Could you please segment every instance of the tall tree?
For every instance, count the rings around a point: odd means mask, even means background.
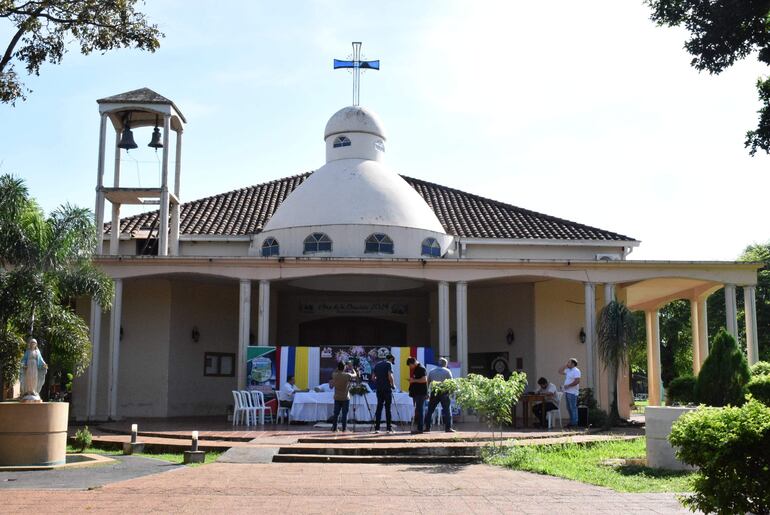
[[[610,383],[613,387],[613,397],[608,424],[612,425],[619,420],[617,379],[619,368],[626,366],[629,349],[633,343],[636,326],[635,319],[632,313],[624,303],[616,301],[611,301],[601,311],[598,318],[597,337],[598,353],[610,375]]]
[[[94,51],[105,52],[112,49],[130,47],[153,52],[159,47],[159,40],[163,35],[154,24],[150,24],[143,13],[136,11],[137,0],[42,0],[36,1],[0,0],[0,20],[4,19],[7,25],[0,25],[0,32],[10,34],[10,38],[0,57],[0,103],[11,103],[24,98],[27,91],[16,70],[16,65],[24,66],[28,74],[39,75],[41,65],[46,62],[59,65],[71,42],[77,42],[83,55],[87,55]]]
[[[756,54],[760,62],[770,65],[770,0],[645,0],[652,10],[651,18],[659,25],[672,26],[684,26],[690,33],[690,39],[686,41],[684,47],[693,57],[691,65],[698,70],[718,74],[749,55]],[[746,133],[745,145],[752,156],[760,149],[770,154],[770,77],[760,77],[757,82],[758,95],[762,105],[759,111],[758,127]]]
[[[90,359],[90,344],[87,324],[72,310],[71,301],[80,296],[93,297],[104,306],[109,306],[112,294],[112,282],[92,264],[91,259],[96,240],[96,232],[91,213],[87,210],[67,205],[61,207],[46,217],[28,193],[22,181],[9,175],[2,175],[0,179],[0,357],[3,384],[8,385],[14,382],[18,374],[24,338],[35,337],[54,370],[70,370],[77,374],[84,370]]]

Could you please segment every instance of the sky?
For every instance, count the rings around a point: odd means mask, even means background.
[[[348,71],[332,69],[332,58],[348,58],[352,41],[362,41],[364,57],[381,60],[381,71],[367,71],[361,78],[361,104],[379,113],[388,133],[386,162],[401,174],[449,186],[532,210],[624,234],[642,242],[628,259],[735,260],[749,243],[770,241],[767,193],[770,189],[770,159],[765,155],[749,156],[743,145],[745,132],[756,126],[756,79],[768,71],[752,57],[715,76],[695,71],[684,48],[685,30],[658,27],[649,20],[649,9],[639,0],[521,2],[499,1],[297,1],[293,2],[154,0],[142,8],[166,35],[155,54],[126,49],[82,57],[74,47],[59,65],[44,65],[39,76],[27,78],[28,99],[13,106],[0,104],[0,172],[23,177],[31,193],[47,212],[64,202],[93,208],[99,121],[96,99],[146,86],[173,100],[186,117],[182,162],[181,199],[187,201],[316,169],[324,164],[323,128],[331,114],[351,103],[352,77]],[[151,128],[134,131],[140,149],[122,157],[123,185],[151,186],[159,183],[158,157],[148,148]],[[4,48],[11,30],[0,23],[0,41]]]

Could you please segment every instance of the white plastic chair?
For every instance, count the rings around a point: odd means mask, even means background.
[[[233,418],[233,426],[238,425],[238,420],[241,419],[242,423],[246,423],[246,420],[248,416],[248,410],[247,406],[244,406],[241,394],[239,391],[232,391],[234,401]]]
[[[251,396],[252,406],[253,404],[255,415],[259,413],[259,421],[260,425],[264,425],[265,421],[265,414],[269,413],[270,418],[271,422],[273,421],[272,408],[265,405],[264,396],[263,392],[254,390],[249,392]]]
[[[256,425],[257,421],[257,409],[252,397],[249,391],[241,391],[237,393],[239,393],[241,400],[241,405],[246,417],[246,421],[245,425],[249,426]]]
[[[431,419],[431,426],[440,426],[443,422],[443,409],[440,403],[436,405],[436,406]]]
[[[547,427],[550,429],[554,426],[554,418],[558,419],[558,422],[560,429],[563,429],[563,423],[561,413],[561,401],[563,396],[563,392],[556,391],[555,398],[557,409],[555,410],[547,411],[546,414]]]

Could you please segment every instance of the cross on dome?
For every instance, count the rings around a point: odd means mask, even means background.
[[[334,59],[333,62],[334,69],[347,68],[352,68],[354,77],[353,86],[353,106],[359,106],[360,74],[361,69],[367,69],[380,70],[380,60],[375,60],[369,61],[361,60],[361,56],[360,51],[362,44],[361,42],[352,42],[353,50],[352,60],[342,60]]]

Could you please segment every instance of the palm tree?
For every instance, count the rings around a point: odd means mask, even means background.
[[[597,347],[600,358],[609,372],[611,385],[613,389],[611,409],[608,424],[612,425],[618,422],[620,418],[618,410],[618,390],[617,385],[618,371],[621,366],[625,367],[627,362],[627,353],[633,341],[636,326],[633,314],[624,303],[613,300],[602,309],[598,317],[597,340]]]
[[[54,211],[47,217],[30,196],[22,180],[10,175],[1,175],[0,180],[0,354],[2,381],[5,386],[12,384],[17,379],[24,338],[35,337],[41,349],[55,368],[71,370],[77,375],[87,367],[90,359],[90,344],[87,324],[72,310],[72,301],[79,297],[92,297],[106,308],[111,304],[112,282],[92,264],[91,259],[97,236],[91,213],[85,209],[64,205]]]

